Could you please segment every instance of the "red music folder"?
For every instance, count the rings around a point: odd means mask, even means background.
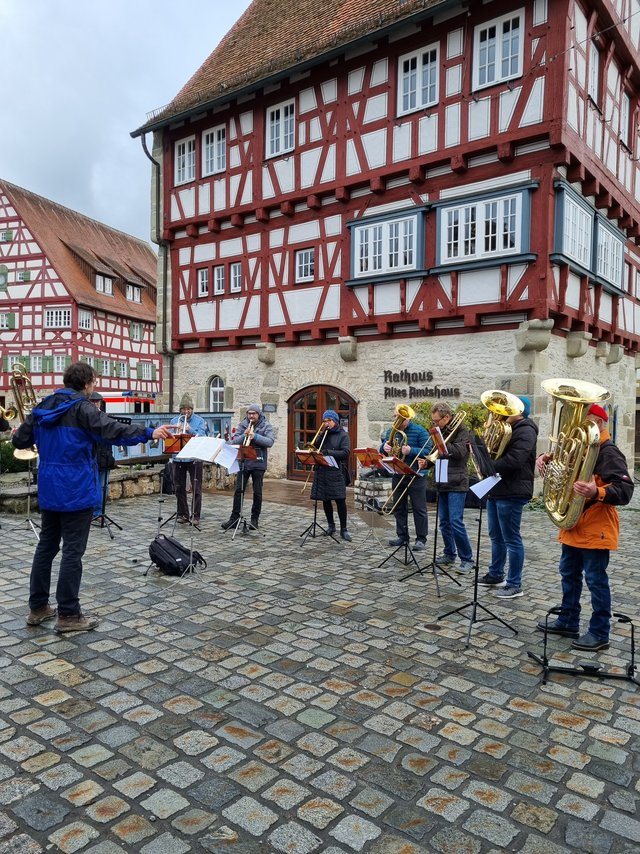
[[[238,445],[238,451],[237,460],[253,460],[257,459],[257,451],[255,447],[248,445]]]
[[[395,456],[390,456],[381,458],[381,462],[388,471],[391,471],[396,474],[405,475],[416,475],[417,471],[406,463]]]
[[[359,463],[363,466],[368,467],[372,467],[384,470],[385,467],[381,464],[381,461],[385,456],[374,448],[365,447],[367,448],[358,448],[354,449],[354,453]]]
[[[297,458],[303,465],[312,465],[329,466],[331,465],[325,458],[322,453],[315,451],[298,449],[294,452]]]
[[[185,433],[181,433],[164,440],[164,452],[171,455],[176,454],[182,450],[192,437],[192,434]]]

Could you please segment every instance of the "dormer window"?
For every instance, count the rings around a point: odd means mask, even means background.
[[[141,288],[131,284],[127,284],[126,289],[126,297],[129,301],[137,303],[141,303],[142,300],[141,295]]]
[[[109,277],[100,274],[96,274],[96,290],[98,293],[102,293],[106,295],[113,295],[113,279]]]

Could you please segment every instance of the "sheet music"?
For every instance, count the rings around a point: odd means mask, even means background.
[[[222,446],[216,460],[218,464],[226,468],[230,475],[239,471],[239,464],[237,459],[238,453],[238,446],[223,442],[222,441]]]
[[[477,484],[471,485],[470,490],[481,500],[501,479],[500,475],[493,475],[480,480]]]
[[[327,455],[323,455],[329,466],[332,467],[339,468],[339,465],[333,456]]]
[[[438,458],[435,462],[435,481],[438,483],[448,483],[448,460]]]
[[[195,436],[188,443],[175,457],[175,459],[196,459],[211,463],[215,462],[224,467],[232,474],[239,470],[237,459],[238,450],[236,446],[225,443],[223,439],[219,438]]]

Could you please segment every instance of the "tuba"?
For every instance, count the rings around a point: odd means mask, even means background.
[[[524,409],[524,404],[518,397],[508,392],[500,390],[487,390],[481,394],[481,402],[488,409],[490,413],[483,430],[483,439],[490,457],[495,460],[502,456],[510,440],[512,431],[511,426],[507,421],[509,417],[521,414]]]
[[[413,419],[415,416],[415,411],[409,406],[405,404],[398,404],[395,408],[396,417],[391,427],[386,443],[392,446],[392,450],[391,455],[401,459],[402,455],[402,446],[407,444],[407,434],[400,429],[406,419]]]
[[[28,373],[25,366],[17,362],[13,367],[10,381],[10,385],[14,396],[18,419],[22,423],[37,405],[37,399]],[[35,445],[28,449],[18,449],[14,450],[14,458],[29,461],[35,459],[38,455]]]
[[[585,418],[591,404],[605,402],[611,395],[604,387],[588,382],[563,378],[542,381],[542,387],[553,399],[553,405],[548,453],[551,458],[543,470],[543,499],[546,512],[556,526],[562,529],[570,529],[576,524],[584,508],[585,498],[575,493],[573,487],[576,481],[591,481],[599,450],[599,432],[597,426]]]

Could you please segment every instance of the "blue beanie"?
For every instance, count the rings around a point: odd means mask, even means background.
[[[520,396],[519,399],[523,402],[524,406],[522,413],[521,413],[523,417],[529,417],[531,410],[531,404],[529,398],[525,396]]]
[[[330,419],[334,421],[338,425],[340,424],[340,420],[339,416],[336,411],[329,409],[324,412],[322,416],[323,421]]]

